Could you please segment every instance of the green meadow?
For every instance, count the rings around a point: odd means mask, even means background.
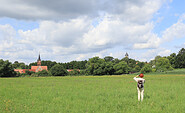
[[[144,98],[143,102],[137,102],[137,94],[136,83],[133,79],[134,75],[108,76],[91,76],[69,77],[38,77],[0,78],[0,112],[3,113],[185,113],[185,74],[170,74],[145,74],[146,81],[145,86]]]

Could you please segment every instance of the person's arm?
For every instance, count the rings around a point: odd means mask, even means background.
[[[136,77],[140,76],[138,75],[133,78],[137,83],[138,81]]]

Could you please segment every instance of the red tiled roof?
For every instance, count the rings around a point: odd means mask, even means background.
[[[31,66],[31,69],[34,70],[36,71],[34,72],[42,71],[43,70],[47,70],[47,66]]]
[[[27,71],[25,70],[36,72],[44,70],[47,70],[47,66],[32,66],[31,69],[14,69],[15,72],[24,73]]]
[[[35,66],[31,66],[31,69],[38,69],[40,67],[44,70],[47,70],[47,66]]]
[[[80,70],[78,69],[67,69],[68,72],[76,70],[80,72]]]

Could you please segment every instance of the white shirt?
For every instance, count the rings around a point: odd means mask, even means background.
[[[141,78],[138,78],[134,77],[133,79],[137,82],[140,80],[142,80],[143,83],[145,83],[145,79]]]

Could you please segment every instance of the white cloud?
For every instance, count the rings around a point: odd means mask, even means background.
[[[161,40],[156,34],[150,32],[146,34],[142,37],[145,38],[143,37],[147,37],[148,40],[146,42],[142,43],[135,43],[133,46],[134,49],[139,49],[154,48],[158,48],[160,46]]]
[[[159,43],[159,39],[156,35],[151,33],[151,31],[153,28],[153,24],[151,23],[147,23],[143,25],[124,22],[116,18],[113,18],[113,16],[107,16],[95,27],[94,27],[90,24],[93,22],[85,17],[83,18],[73,19],[67,22],[63,22],[43,21],[40,23],[39,28],[31,30],[26,31],[20,30],[18,32],[21,37],[20,43],[24,44],[28,44],[32,47],[37,46],[39,46],[40,49],[50,47],[50,49],[53,53],[57,54],[72,54],[76,53],[80,54],[90,52],[96,52],[101,51],[105,49],[112,48],[118,45],[123,45],[121,46],[126,47],[129,45],[134,45],[134,49],[149,48],[153,48],[158,47]]]
[[[153,25],[152,23],[140,24],[135,24],[127,22],[122,21],[118,19],[115,19],[111,16],[111,20],[109,20],[110,17],[105,17],[103,21],[95,28],[93,28],[86,33],[83,40],[88,46],[86,47],[93,48],[110,48],[115,46],[118,45],[126,46],[132,44],[130,45],[134,44],[134,49],[138,48],[137,45],[139,45],[136,43],[144,43],[145,45],[146,46],[139,47],[139,49],[142,48],[153,48],[159,46],[159,39],[155,34],[151,33],[152,28],[153,30]]]
[[[110,55],[111,51],[106,51],[109,49],[114,48],[118,46],[123,48],[130,47],[130,49],[146,49],[157,48],[160,46],[161,40],[156,34],[152,32],[154,28],[154,24],[151,20],[153,16],[159,9],[164,1],[158,0],[152,1],[154,0],[122,0],[124,1],[117,0],[113,1],[109,0],[105,0],[101,1],[97,0],[77,0],[79,1],[72,0],[54,1],[48,0],[47,2],[43,2],[40,0],[25,1],[21,0],[15,1],[2,0],[0,6],[0,17],[7,17],[26,20],[39,20],[39,27],[32,30],[21,30],[21,29],[16,32],[11,25],[6,28],[0,26],[0,34],[3,34],[3,37],[10,37],[7,42],[11,39],[12,43],[8,45],[11,47],[4,48],[0,46],[0,50],[10,48],[17,52],[10,52],[6,55],[13,56],[16,60],[18,57],[21,61],[25,58],[31,58],[34,53],[36,58],[39,52],[48,58],[52,60],[54,59],[59,60],[68,61],[76,59],[77,60],[88,58],[98,55],[103,58],[106,55]],[[184,35],[182,31],[184,27],[183,23],[180,21],[178,25],[174,25],[174,29],[170,28],[164,32],[164,36],[163,39],[168,36],[169,32],[173,31],[177,31]],[[121,56],[122,52],[117,52],[115,56]],[[0,42],[5,45],[7,41],[3,39],[5,42]],[[96,26],[92,25],[93,21],[95,23],[97,22]],[[20,37],[14,40],[13,37]],[[181,26],[179,29],[175,26]],[[174,37],[179,34],[173,34]],[[96,20],[98,17],[98,21]]]
[[[164,49],[162,50],[158,53],[160,56],[168,56],[172,53],[171,50]]]
[[[5,51],[3,52],[10,51],[11,51],[11,47],[13,46],[14,41],[13,41],[16,35],[16,32],[13,27],[7,24],[5,25],[0,25],[0,51]]]
[[[184,13],[179,19],[177,23],[174,24],[165,30],[162,34],[163,35],[162,38],[163,42],[170,41],[171,41],[177,38],[184,38],[185,36],[185,31],[184,33],[185,29],[185,25],[184,20],[185,20],[185,16],[183,15],[185,15]]]

